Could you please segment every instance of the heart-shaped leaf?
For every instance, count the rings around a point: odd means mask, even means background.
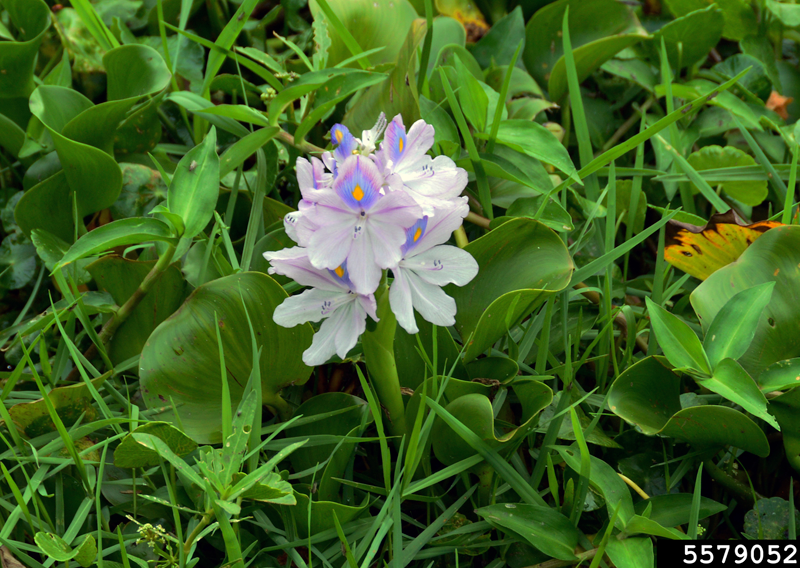
[[[185,433],[200,443],[218,443],[221,439],[221,413],[222,397],[217,330],[221,336],[233,413],[238,404],[252,370],[250,319],[258,348],[263,346],[260,362],[260,374],[262,386],[262,402],[287,417],[291,411],[278,393],[289,384],[303,384],[309,377],[312,370],[302,362],[302,352],[310,346],[313,332],[311,326],[307,324],[288,329],[276,325],[272,318],[274,310],[288,295],[271,277],[261,273],[247,272],[224,277],[198,287],[176,312],[155,329],[144,347],[140,362],[140,381],[145,402],[149,408],[160,408],[174,404]],[[159,415],[160,419],[173,420],[171,410]]]
[[[564,289],[569,283],[574,266],[568,251],[561,238],[541,223],[525,218],[518,218],[510,221],[469,244],[465,249],[475,258],[479,265],[479,274],[465,287],[447,286],[447,292],[457,302],[456,328],[467,345],[464,358],[465,362],[473,360],[507,332],[523,317],[529,314],[552,294]]]

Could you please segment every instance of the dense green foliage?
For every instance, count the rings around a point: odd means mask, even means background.
[[[458,567],[654,566],[657,547],[668,539],[796,539],[795,476],[800,469],[800,242],[795,199],[800,109],[800,5],[776,0],[643,0],[309,0],[0,0],[0,338],[5,365],[0,375],[0,562],[1,566],[196,567]],[[432,156],[445,156],[468,173],[469,214],[449,241],[475,258],[479,273],[465,285],[444,287],[458,309],[453,327],[438,327],[417,316],[418,334],[409,334],[390,311],[387,270],[376,293],[379,322],[370,321],[355,348],[312,368],[302,359],[320,323],[280,326],[275,311],[304,286],[271,270],[265,254],[293,246],[283,219],[302,205],[297,161],[332,149],[330,130],[338,122],[357,134],[370,129],[380,114],[435,127]]]

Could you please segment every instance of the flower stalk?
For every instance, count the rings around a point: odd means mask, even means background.
[[[389,301],[388,286],[383,282],[376,292],[377,312],[379,319],[373,331],[366,331],[362,337],[362,344],[370,381],[375,389],[380,403],[388,414],[389,424],[389,431],[391,435],[400,437],[406,433],[405,412],[393,349],[395,333],[397,325],[396,318],[390,307]]]

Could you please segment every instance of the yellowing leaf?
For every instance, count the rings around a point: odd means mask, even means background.
[[[700,226],[671,221],[666,225],[665,260],[675,267],[703,281],[714,272],[738,259],[748,246],[769,229],[783,225],[773,221],[763,221],[747,225],[731,210],[725,213],[713,215],[705,226]]]

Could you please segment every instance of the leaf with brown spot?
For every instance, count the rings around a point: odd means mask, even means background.
[[[725,213],[712,215],[705,227],[675,221],[671,221],[666,225],[665,260],[675,267],[703,281],[717,270],[737,260],[750,245],[765,232],[783,224],[775,221],[763,221],[747,224],[731,209]]]

